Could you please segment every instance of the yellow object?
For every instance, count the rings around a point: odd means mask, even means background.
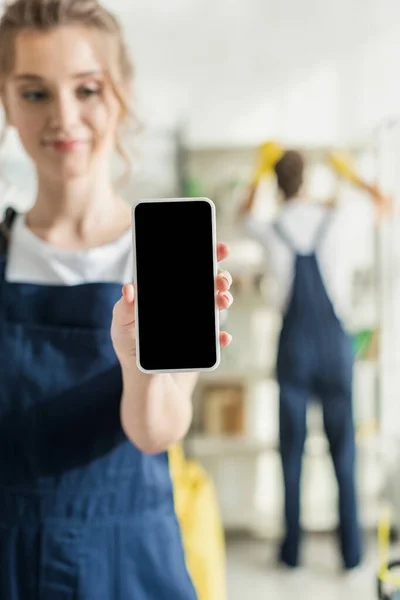
[[[346,179],[350,180],[354,184],[358,185],[362,183],[360,178],[356,172],[354,167],[350,156],[343,152],[333,152],[329,157],[329,161],[331,165],[338,174]]]
[[[354,167],[350,156],[343,152],[335,152],[330,154],[329,159],[330,164],[338,174],[357,186],[372,196],[377,204],[378,208],[378,217],[380,218],[385,214],[389,214],[392,212],[393,206],[392,200],[381,193],[379,189],[365,181],[365,180],[358,175]]]
[[[270,175],[272,172],[276,164],[282,157],[284,153],[284,149],[277,143],[272,141],[268,141],[263,144],[260,148],[256,170],[254,177],[254,183],[258,184],[264,175]]]
[[[198,596],[198,600],[227,600],[226,579],[226,566],[224,534],[217,501],[212,481],[206,472],[196,461],[186,460],[182,447],[178,445],[169,449],[169,463],[174,492],[175,508],[181,528],[187,566]]]
[[[390,510],[386,507],[382,512],[378,527],[378,536],[379,558],[380,563],[379,572],[379,578],[382,583],[387,583],[396,586],[400,590],[400,576],[392,574],[388,568],[389,556],[390,528]]]

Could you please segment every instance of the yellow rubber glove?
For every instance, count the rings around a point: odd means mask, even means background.
[[[268,141],[263,144],[260,148],[258,157],[258,161],[253,181],[255,185],[259,184],[260,180],[265,176],[270,175],[273,171],[275,165],[282,157],[284,153],[284,149],[277,143],[272,141]]]
[[[330,155],[328,160],[330,164],[337,173],[342,177],[357,185],[361,184],[361,180],[356,172],[350,156],[343,152],[335,152]]]
[[[328,161],[338,175],[349,181],[366,192],[371,195],[377,206],[378,210],[378,218],[382,217],[386,214],[391,213],[393,207],[391,199],[381,193],[379,189],[367,182],[358,175],[349,155],[343,152],[334,152],[329,155]]]

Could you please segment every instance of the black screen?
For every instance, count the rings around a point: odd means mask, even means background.
[[[138,307],[139,354],[141,367],[149,371],[157,370],[206,369],[214,367],[217,361],[216,313],[215,296],[213,230],[213,210],[209,202],[201,199],[194,200],[141,202],[136,206],[134,219]]]

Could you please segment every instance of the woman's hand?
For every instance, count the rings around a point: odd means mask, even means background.
[[[112,340],[116,354],[122,366],[126,368],[130,366],[136,367],[135,355],[136,357],[136,333],[135,320],[134,287],[131,283],[123,286],[121,299],[114,305],[111,333]],[[231,275],[227,271],[219,270],[216,283],[217,291],[217,305],[220,310],[228,309],[231,306],[233,299],[229,290],[232,283]],[[217,247],[217,259],[219,263],[229,255],[229,249],[227,245],[223,243],[219,243]],[[224,347],[229,345],[232,339],[229,333],[222,331],[220,334],[220,345]]]

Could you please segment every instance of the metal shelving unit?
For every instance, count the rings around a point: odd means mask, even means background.
[[[272,535],[277,533],[281,519],[282,486],[279,461],[277,421],[278,407],[278,389],[274,376],[275,353],[280,318],[270,307],[259,286],[257,292],[251,291],[250,278],[261,275],[263,258],[255,244],[247,243],[233,225],[232,214],[243,196],[244,190],[251,175],[256,148],[215,148],[187,151],[185,162],[187,168],[197,181],[197,189],[216,201],[219,237],[230,242],[233,257],[227,266],[235,277],[247,279],[248,290],[235,290],[235,304],[229,312],[226,328],[234,334],[234,344],[224,352],[220,368],[215,372],[201,376],[194,398],[195,416],[192,430],[186,442],[187,453],[202,462],[215,481],[225,528],[247,527],[250,531]],[[322,429],[320,407],[311,405],[309,412],[309,435],[305,452],[303,526],[307,529],[332,529],[337,525],[336,504],[336,486]],[[376,406],[379,376],[379,364],[374,360],[366,360],[356,364],[356,406],[365,414],[358,441],[359,453],[359,486],[363,497],[362,506],[363,521],[366,526],[373,525],[377,512],[375,501],[379,494],[380,479],[375,467],[378,451],[378,441],[375,430],[364,433],[378,417]],[[232,386],[242,384],[244,417],[242,431],[235,434],[207,434],[203,426],[207,391],[211,385]],[[310,155],[311,171],[329,148],[323,148],[299,149]],[[263,358],[253,358],[263,339],[269,347]],[[337,182],[331,181],[326,187],[326,198],[339,191]],[[272,196],[276,189],[268,182],[260,194]],[[376,277],[360,277],[361,283],[376,286]],[[271,218],[275,212],[271,204],[262,217]],[[355,328],[363,325],[356,309],[354,323]],[[262,313],[269,324],[261,329]],[[320,502],[313,501],[312,495],[320,495]],[[255,325],[251,319],[257,314],[259,318]],[[362,406],[367,396],[369,407]],[[365,326],[378,326],[370,321]],[[366,297],[363,289],[358,297]],[[264,288],[268,288],[268,282],[264,280]],[[203,180],[204,190],[199,184]],[[316,199],[323,201],[322,195]],[[373,291],[374,302],[377,297]]]

